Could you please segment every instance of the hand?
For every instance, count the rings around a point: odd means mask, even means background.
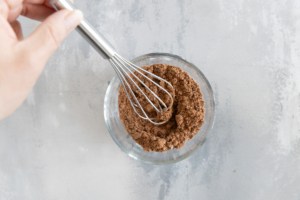
[[[47,4],[47,0],[0,0],[0,120],[6,117],[16,110],[26,98],[42,71],[48,59],[58,47],[62,41],[80,22],[82,18],[82,15],[80,11],[73,11],[63,10],[56,12]],[[19,15],[22,15],[37,20],[44,20],[28,38],[23,39],[21,27],[17,19]]]

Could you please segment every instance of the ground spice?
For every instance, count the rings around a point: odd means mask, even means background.
[[[145,69],[163,78],[171,83],[174,89],[174,102],[170,113],[166,113],[164,117],[170,119],[165,124],[156,126],[146,120],[141,119],[134,111],[130,104],[123,87],[121,85],[119,92],[119,112],[121,120],[128,132],[136,142],[142,146],[145,151],[155,151],[160,152],[175,148],[179,148],[183,146],[185,142],[192,138],[199,130],[204,121],[204,101],[199,86],[186,72],[179,68],[174,66],[163,64],[156,64],[149,66],[144,66]],[[144,103],[144,99],[141,95],[139,100]],[[149,112],[152,109],[150,105]],[[168,101],[166,96],[166,101]]]

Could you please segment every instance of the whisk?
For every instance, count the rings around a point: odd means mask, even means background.
[[[102,35],[97,32],[84,18],[78,27],[76,28],[83,37],[106,59],[108,59],[121,82],[128,99],[133,109],[137,115],[143,119],[147,120],[155,125],[162,125],[169,119],[157,117],[163,113],[171,110],[174,101],[173,96],[171,91],[174,91],[172,84],[164,79],[136,65],[119,55],[105,39]],[[73,10],[75,9],[72,3],[67,0],[50,0],[50,4],[57,10],[66,9]],[[151,110],[154,110],[157,115],[150,114],[145,107],[151,105]],[[149,87],[149,83],[156,86],[156,93]],[[168,101],[163,101],[161,96],[168,96]],[[141,102],[138,98],[146,100],[147,104]]]

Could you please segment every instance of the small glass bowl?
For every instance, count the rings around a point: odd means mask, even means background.
[[[151,65],[154,64],[167,64],[179,67],[185,71],[199,84],[201,92],[202,92],[205,104],[205,120],[199,132],[180,149],[174,149],[163,152],[145,152],[142,147],[132,139],[133,138],[129,135],[119,117],[118,102],[118,97],[120,81],[116,76],[111,81],[106,92],[104,103],[104,116],[107,128],[111,136],[117,145],[127,154],[134,159],[154,164],[164,164],[177,162],[186,158],[199,147],[203,144],[206,136],[213,126],[215,105],[214,102],[214,98],[212,89],[208,81],[202,72],[194,65],[177,56],[163,53],[152,53],[150,54],[143,55],[132,60],[132,62],[139,66]]]

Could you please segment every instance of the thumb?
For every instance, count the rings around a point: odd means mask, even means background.
[[[34,32],[25,40],[23,45],[26,47],[27,51],[31,52],[35,58],[41,62],[46,63],[49,58],[58,47],[60,44],[73,29],[79,24],[83,17],[82,13],[77,10],[72,11],[66,10],[60,10],[49,16],[44,22],[40,24]]]

